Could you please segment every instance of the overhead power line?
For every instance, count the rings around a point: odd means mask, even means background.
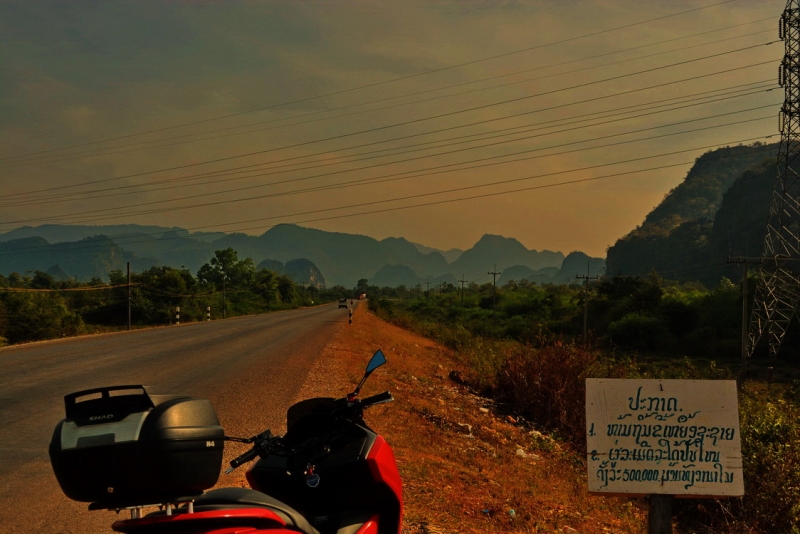
[[[770,29],[665,51],[567,71],[539,77],[512,81],[501,84],[433,97],[337,115],[330,115],[332,112],[415,96],[483,82],[551,68],[643,48],[696,36],[721,31],[717,29],[681,37],[563,62],[465,82],[439,88],[420,91],[318,111],[300,114],[294,116],[223,128],[118,146],[97,148],[65,154],[56,154],[45,159],[37,158],[19,161],[19,155],[0,159],[0,167],[9,168],[45,163],[49,164],[88,157],[107,156],[144,150],[167,147],[254,133],[330,120],[406,106],[496,89],[581,72],[673,53],[775,31]],[[267,124],[316,115],[328,115],[321,118],[247,130],[207,137],[198,136],[225,132]],[[733,26],[734,27],[751,24],[757,21]],[[175,141],[180,139],[186,140],[170,143],[164,141]],[[118,150],[129,147],[129,150]]]
[[[32,292],[30,293],[76,292],[106,290],[118,288],[127,288],[127,284],[119,284],[117,285],[93,286],[69,288],[43,289],[20,288],[8,287],[0,287],[0,292]]]
[[[448,199],[392,208],[377,209],[371,211],[330,216],[293,222],[293,224],[299,224],[383,213],[408,209],[453,203],[468,200],[486,198],[504,195],[575,184],[647,172],[692,164],[695,160],[625,172],[549,184],[533,186],[498,192],[480,194],[452,199]],[[772,134],[733,142],[744,142],[771,138]],[[239,231],[256,230],[269,228],[275,225],[271,225],[267,227],[263,226],[236,229]],[[316,210],[317,212],[334,210],[340,208],[332,208],[324,210]],[[402,199],[390,199],[382,202],[398,201]],[[440,194],[444,192],[436,192],[425,195]],[[724,145],[712,145],[718,147]],[[525,178],[514,180],[515,182]],[[364,203],[360,206],[371,203]],[[412,197],[404,197],[404,199]]]
[[[527,96],[433,116],[401,122],[354,132],[257,151],[199,162],[93,181],[35,190],[5,195],[5,199],[45,192],[68,189],[85,185],[94,185],[166,172],[191,168],[210,164],[230,161],[247,157],[326,142],[418,123],[518,101],[552,94],[631,76],[715,57],[720,54],[712,55],[654,68],[554,90],[542,92]],[[576,102],[567,103],[480,121],[439,130],[444,131],[542,112],[599,100],[666,86],[687,81],[701,79],[763,65],[775,63],[770,60],[687,78],[677,81],[666,82],[632,90],[619,92],[609,96],[596,97]],[[726,54],[762,46],[764,44],[722,53]]]
[[[0,202],[0,206],[30,206],[46,200],[56,199],[60,202],[71,199],[80,198],[104,198],[118,194],[128,194],[149,191],[161,191],[179,187],[186,187],[181,183],[191,180],[193,185],[201,185],[269,176],[282,173],[310,169],[347,163],[340,161],[316,166],[282,170],[262,174],[257,167],[269,166],[267,170],[271,169],[291,167],[308,163],[301,160],[312,157],[332,154],[326,150],[301,156],[297,156],[265,163],[236,167],[226,170],[180,176],[153,181],[142,184],[133,184],[69,193],[57,193],[27,198],[15,198],[5,203]],[[659,100],[563,118],[526,124],[492,131],[496,132],[520,130],[534,126],[541,126],[543,130],[549,126],[554,128],[557,123],[573,124],[589,121],[588,117],[606,115],[598,118],[604,118],[627,114],[636,108],[652,109],[664,106],[652,106],[652,104],[660,104],[697,97],[686,101],[690,102],[712,97],[712,93],[717,93],[724,90],[742,88],[737,91],[724,92],[713,97],[739,93],[747,88],[752,89],[754,85],[763,84],[755,89],[763,89],[768,92],[774,88],[767,88],[775,85],[770,79],[761,81]],[[372,146],[415,137],[423,136],[439,132],[428,132],[338,149],[339,153],[354,149]],[[340,158],[398,150],[397,146],[349,155],[341,155]],[[463,139],[488,134],[484,132],[475,133],[446,139]],[[421,146],[444,142],[443,140],[435,140],[405,146]],[[91,194],[108,191],[120,191],[114,195],[106,195],[86,196]],[[143,188],[162,184],[178,184],[169,186],[143,190]],[[329,162],[328,158],[310,163]],[[207,178],[207,181],[199,181],[198,178]],[[259,174],[246,175],[251,172],[259,172]],[[576,122],[572,119],[585,119]],[[139,189],[130,193],[130,189]],[[447,128],[442,131],[454,130]],[[294,163],[284,163],[291,160]],[[286,183],[284,182],[269,182],[274,183]],[[613,113],[619,111],[623,113]],[[285,165],[275,165],[279,163]]]
[[[382,158],[499,138],[564,126],[578,124],[586,125],[578,128],[570,128],[526,137],[511,139],[506,142],[511,143],[530,138],[557,134],[577,129],[594,127],[677,110],[772,91],[771,85],[751,86],[755,84],[745,84],[751,91],[744,89],[718,94],[713,97],[728,95],[723,98],[704,97],[681,101],[695,103],[589,124],[589,122],[628,114],[633,112],[611,113],[618,110],[629,110],[633,108],[643,108],[638,111],[661,108],[665,105],[656,105],[644,109],[642,104],[560,119],[449,138],[384,149],[373,150],[347,156],[359,159],[331,162],[326,159],[309,162],[319,164],[296,168],[285,168],[304,163],[299,163],[270,167],[270,172],[259,172],[255,169],[212,175],[205,181],[193,180],[192,186],[223,183],[336,166],[378,158]],[[62,203],[67,200],[86,200],[136,194],[149,193],[185,187],[186,176],[172,179],[161,180],[142,185],[130,185],[100,189],[90,191],[42,196],[33,200],[19,199],[4,203],[0,203],[0,207],[14,207],[31,206],[55,203]],[[217,191],[203,196],[290,183],[416,160],[422,158],[413,158],[364,167],[351,168],[333,172],[269,182],[232,190]],[[692,122],[727,115],[722,114],[693,119],[687,122]],[[451,151],[431,154],[425,157],[435,157],[456,152]],[[672,102],[686,97],[676,97],[655,102]],[[471,146],[469,150],[478,149],[494,144]],[[595,117],[590,119],[569,121],[574,118]],[[161,187],[153,187],[162,184],[174,184]],[[699,94],[706,94],[719,91],[708,91]],[[732,113],[737,113],[750,110],[742,110]],[[528,128],[531,126],[541,126],[537,128]],[[183,196],[181,200],[192,197]],[[135,187],[138,191],[129,191]],[[669,125],[682,124],[678,122]],[[254,172],[258,174],[245,174]]]
[[[623,25],[529,47],[434,69],[418,73],[397,77],[391,79],[318,95],[235,113],[169,126],[121,136],[114,137],[53,149],[23,154],[18,157],[42,154],[101,143],[124,139],[206,123],[305,102],[355,91],[379,86],[428,75],[518,54],[617,31],[624,29],[724,5],[738,1],[739,0],[724,0],[720,2]]]
[[[211,224],[188,228],[187,231],[200,230],[235,225],[242,225],[282,218],[296,217],[313,214],[406,200],[491,186],[571,173],[638,161],[715,147],[728,146],[738,143],[751,142],[769,138],[773,135],[762,136],[719,143],[712,145],[650,156],[539,175],[534,175],[491,183],[407,196],[370,202],[267,217],[222,223]],[[642,169],[586,178],[497,192],[485,193],[464,197],[434,201],[406,206],[387,208],[363,212],[330,216],[292,222],[298,224],[367,215],[463,201],[568,185],[671,168],[694,164],[693,160]],[[59,244],[42,246],[20,247],[10,250],[0,251],[0,255],[14,255],[47,248],[51,250],[58,250]],[[250,226],[234,228],[228,231],[264,230],[275,226],[261,224],[254,227]],[[72,250],[98,247],[93,243],[87,243],[80,246],[66,246],[62,248]],[[755,147],[747,153],[766,152],[775,148],[768,146]],[[123,241],[115,242],[119,247],[148,241]],[[720,156],[706,159],[706,161],[742,156],[741,153],[734,156]],[[179,239],[181,236],[158,239],[160,240]]]
[[[54,215],[3,222],[1,224],[15,224],[57,220],[86,219],[79,222],[90,222],[121,218],[137,215],[148,214],[234,203],[301,193],[335,189],[350,185],[366,185],[396,180],[397,178],[386,179],[392,176],[405,176],[405,179],[432,175],[426,171],[444,168],[451,168],[450,172],[466,170],[470,167],[453,169],[454,166],[481,161],[496,159],[600,140],[683,124],[716,118],[775,106],[778,103],[742,110],[635,130],[630,132],[617,133],[586,140],[566,143],[547,147],[528,149],[512,153],[425,169],[402,172],[387,176],[354,180],[345,183],[298,190],[245,197],[184,206],[173,206],[160,209],[135,212],[122,212],[110,217],[102,217],[86,218],[91,215],[110,212],[118,212],[120,208],[104,208],[65,215]],[[265,187],[265,185],[256,185],[225,191],[185,196],[179,199],[158,200],[126,206],[130,208],[163,204],[233,192]],[[546,157],[641,141],[635,140],[574,150],[564,152],[495,163],[504,164],[525,160]],[[771,115],[743,121],[652,137],[658,138],[767,119],[775,119]],[[315,176],[288,180],[283,183],[314,178]],[[574,127],[554,133],[561,133],[574,130],[581,127]],[[378,164],[366,168],[382,167],[388,164]],[[336,174],[355,171],[352,169],[329,174]],[[461,149],[453,152],[458,152],[469,149]],[[412,159],[420,159],[428,156],[424,156]],[[516,138],[510,142],[521,140]],[[491,146],[497,143],[482,146]]]

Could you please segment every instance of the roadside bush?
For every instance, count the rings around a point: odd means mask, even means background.
[[[652,350],[666,347],[669,343],[670,336],[662,321],[657,318],[637,313],[629,313],[619,320],[611,323],[608,328],[608,335],[618,346],[630,349],[647,349]]]
[[[463,327],[459,327],[454,334],[458,337],[457,355],[469,369],[469,383],[482,394],[491,395],[497,385],[498,374],[506,359],[505,343],[487,339],[480,336],[475,336]]]
[[[800,409],[782,399],[764,404],[751,397],[744,397],[741,408],[743,433],[742,442],[745,480],[748,496],[740,502],[742,515],[767,532],[800,532]]]
[[[667,326],[672,334],[677,338],[681,338],[696,328],[699,314],[696,308],[689,303],[677,298],[672,297],[662,299],[661,307],[661,311]]]
[[[7,338],[8,343],[15,343],[33,341],[76,335],[83,331],[84,325],[80,316],[69,311],[62,297],[54,293],[11,293],[4,296],[4,307],[8,315],[4,323],[5,330],[3,337]]]
[[[506,323],[506,332],[507,336],[513,339],[521,341],[528,341],[532,339],[535,334],[533,321],[524,316],[512,316]]]
[[[740,533],[800,533],[800,407],[789,399],[779,398],[766,399],[747,391],[740,396],[740,417],[745,494],[744,498],[713,500],[689,500],[680,503],[676,510],[679,521],[696,532],[713,533],[717,532]]]
[[[384,317],[389,317],[393,316],[394,307],[392,301],[384,298],[380,298],[376,299],[368,299],[368,308],[379,316]]]
[[[498,399],[523,416],[548,430],[557,431],[560,435],[580,448],[585,448],[585,379],[589,376],[598,360],[597,352],[557,339],[548,341],[535,349],[529,346],[516,348],[499,370],[497,393]]]

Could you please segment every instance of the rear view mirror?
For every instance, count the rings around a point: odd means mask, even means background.
[[[368,364],[366,370],[367,373],[370,373],[379,367],[386,363],[386,359],[384,355],[380,349],[375,352],[375,353]]]
[[[386,363],[386,359],[384,355],[379,348],[372,357],[367,366],[366,371],[363,377],[357,386],[353,393],[349,394],[348,398],[352,397],[354,398],[358,393],[366,380],[374,370]]]

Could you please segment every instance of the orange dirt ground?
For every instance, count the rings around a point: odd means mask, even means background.
[[[448,378],[448,372],[460,368],[451,352],[438,344],[380,320],[361,305],[355,311],[352,325],[343,327],[336,335],[313,370],[299,398],[322,395],[339,396],[352,389],[359,379],[369,358],[375,350],[382,349],[389,363],[371,375],[362,392],[364,397],[387,389],[393,393],[396,402],[372,408],[365,416],[366,421],[387,440],[394,449],[403,481],[405,505],[404,534],[577,532],[582,533],[638,533],[646,531],[646,510],[643,502],[630,499],[592,496],[587,493],[586,472],[574,453],[547,435],[518,424],[513,417],[497,414],[491,401],[473,394]]]

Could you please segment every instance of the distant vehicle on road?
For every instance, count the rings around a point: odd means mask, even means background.
[[[338,308],[346,308],[348,307],[347,300],[346,298],[340,298],[338,302]]]
[[[359,296],[359,300],[365,300],[367,298],[367,294],[364,293]]]

